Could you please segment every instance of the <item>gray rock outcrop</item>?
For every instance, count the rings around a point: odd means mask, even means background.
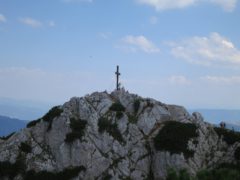
[[[57,107],[60,111],[52,117],[51,113],[44,118],[38,120],[19,132],[4,140],[0,140],[0,162],[8,162],[14,165],[20,158],[25,166],[24,172],[30,171],[39,172],[45,171],[54,172],[61,172],[68,168],[83,167],[84,170],[78,172],[77,176],[72,179],[102,179],[106,178],[113,179],[134,179],[138,180],[151,179],[165,179],[169,168],[178,170],[185,169],[193,176],[201,169],[213,167],[220,163],[229,162],[235,162],[234,151],[240,146],[240,142],[235,142],[230,145],[225,142],[222,137],[215,132],[213,126],[203,121],[201,114],[197,113],[189,114],[186,109],[180,106],[164,104],[153,99],[145,98],[129,93],[123,89],[110,93],[104,92],[96,92],[81,98],[75,97],[61,106]],[[156,148],[155,139],[158,134],[164,127],[165,123],[171,121],[195,125],[197,137],[191,138],[187,141],[187,151],[191,155],[187,156],[182,152],[172,152],[167,150]],[[14,176],[15,179],[23,179],[24,173],[21,171]],[[8,180],[8,174],[4,177]]]

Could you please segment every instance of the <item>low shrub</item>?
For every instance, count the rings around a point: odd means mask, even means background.
[[[238,170],[240,173],[240,163],[235,164],[231,163],[223,163],[219,165],[214,169],[231,169]]]
[[[15,177],[19,174],[23,174],[25,170],[26,167],[25,166],[24,162],[22,160],[18,159],[15,163],[11,163],[8,161],[0,162],[0,179],[5,178],[3,177],[8,177],[10,179],[14,179],[14,177]]]
[[[192,178],[189,174],[185,169],[183,169],[178,172],[177,173],[174,169],[170,169],[167,171],[167,175],[166,180],[191,180]]]
[[[119,111],[121,112],[125,111],[125,107],[119,102],[114,102],[116,103],[113,103],[111,107],[110,106],[109,110],[113,111],[117,111],[115,112]]]
[[[11,180],[13,180],[16,176],[20,174],[22,175],[24,180],[70,180],[75,177],[82,171],[86,171],[86,168],[83,166],[79,166],[77,167],[64,169],[63,171],[59,172],[51,172],[45,171],[35,172],[34,170],[30,170],[26,172],[26,167],[24,162],[20,159],[19,159],[14,163],[13,164],[7,161],[1,162],[0,163],[0,179],[8,178]]]
[[[197,173],[196,178],[198,180],[231,180],[236,180],[240,179],[240,168],[239,170],[240,165],[237,169],[236,166],[238,165],[232,165],[228,164],[227,166],[226,164],[219,166],[219,167],[212,170],[203,170]]]
[[[109,120],[103,117],[101,117],[98,122],[98,129],[100,133],[102,133],[106,131],[108,133],[116,140],[122,143],[124,142],[124,140],[118,128],[116,123],[112,124]]]
[[[240,147],[238,147],[235,151],[234,155],[237,160],[240,160]]]
[[[56,117],[60,116],[60,114],[64,111],[58,106],[56,106],[54,107],[47,112],[42,118],[44,121],[49,122],[48,131],[51,130],[52,126],[53,119]]]
[[[240,142],[240,134],[239,132],[235,132],[231,130],[223,129],[225,128],[216,127],[214,128],[215,132],[219,135],[218,136],[222,137],[225,142],[229,145],[231,145],[235,143],[236,142]]]
[[[128,121],[133,124],[136,124],[138,120],[138,117],[135,115],[128,115]]]
[[[22,142],[19,147],[19,149],[23,152],[27,153],[31,153],[32,151],[32,147],[31,146],[24,142]]]
[[[70,143],[77,139],[78,139],[82,140],[82,136],[83,137],[85,133],[85,129],[87,124],[87,122],[88,121],[79,119],[71,118],[70,121],[70,126],[72,130],[72,132],[71,132],[66,135],[65,142]]]
[[[169,121],[165,122],[164,127],[162,128],[154,139],[154,145],[156,149],[156,150],[163,151],[168,151],[172,154],[177,153],[175,154],[183,153],[185,157],[192,157],[194,153],[194,152],[188,149],[188,141],[192,138],[198,137],[197,132],[196,133],[197,128],[195,124],[186,123],[182,123],[174,121]]]
[[[77,139],[83,140],[82,139],[82,134],[77,132],[72,132],[70,133],[69,133],[66,135],[65,142],[70,143],[76,140]]]
[[[146,178],[143,179],[146,180],[154,180],[155,179],[154,176],[153,170],[151,164],[149,170],[149,171]]]
[[[136,99],[133,104],[134,110],[135,115],[138,111],[140,106],[140,100],[138,99]]]
[[[154,103],[153,102],[152,103],[150,99],[146,99],[147,105],[145,106],[152,108],[154,107]]]
[[[77,167],[65,169],[63,171],[59,172],[52,172],[44,171],[36,172],[33,170],[28,171],[25,176],[24,180],[70,180],[75,177],[82,171],[86,171],[86,168],[84,166],[81,166]]]
[[[50,130],[52,126],[52,122],[54,118],[60,116],[60,114],[64,111],[59,107],[61,106],[56,106],[54,107],[47,112],[43,117],[37,120],[32,121],[27,124],[27,128],[33,127],[34,126],[42,120],[40,119],[42,119],[47,122],[49,122],[48,130]]]
[[[42,120],[40,119],[36,120],[34,120],[28,123],[26,127],[29,128],[34,126]]]
[[[15,134],[15,132],[14,132],[10,134],[9,135],[0,137],[0,139],[4,140],[8,140],[9,138]]]
[[[60,116],[60,114],[64,111],[58,106],[56,106],[54,107],[47,112],[42,118],[43,120],[48,122],[52,122],[52,120],[56,117]]]
[[[239,180],[240,178],[240,166],[236,164],[223,164],[211,170],[205,169],[198,172],[197,173],[195,177],[190,176],[187,172],[186,170],[181,170],[178,172],[172,169],[169,169],[167,173],[167,177],[166,180]]]
[[[112,175],[108,174],[104,174],[102,178],[102,180],[111,180],[112,179]]]
[[[104,133],[103,132],[108,130],[106,129],[110,129],[111,127],[111,123],[107,118],[101,117],[98,122],[98,130],[100,133]]]
[[[123,112],[121,111],[117,111],[116,113],[116,117],[117,119],[121,119],[123,116]]]
[[[71,118],[70,121],[70,126],[72,130],[73,131],[82,132],[80,133],[84,134],[84,131],[87,124],[87,122],[88,121],[79,119]]]

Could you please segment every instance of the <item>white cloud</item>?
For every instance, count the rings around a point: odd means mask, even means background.
[[[1,14],[0,15],[0,24],[2,22],[6,22],[7,20],[5,16]]]
[[[160,52],[159,48],[156,47],[153,42],[152,42],[145,37],[141,35],[142,36],[135,36],[129,35],[125,37],[121,41],[127,45],[125,48],[131,50],[131,51],[135,51],[140,50],[146,53],[156,53]]]
[[[178,76],[175,75],[170,77],[169,76],[168,80],[171,84],[176,85],[187,85],[191,84],[191,81],[184,76],[182,75],[176,75]]]
[[[211,83],[222,85],[236,85],[236,84],[240,85],[240,76],[204,76],[206,77],[202,77],[201,79]]]
[[[237,4],[237,1],[239,0],[210,0],[210,2],[211,2],[222,7],[223,9],[230,12],[234,10]]]
[[[196,0],[137,0],[139,3],[148,5],[152,6],[157,10],[159,11],[169,9],[173,9],[184,8],[192,5],[196,2],[198,1]]]
[[[142,4],[145,4],[153,7],[158,11],[166,10],[171,9],[180,9],[195,5],[201,3],[212,3],[221,6],[224,10],[228,11],[232,11],[235,9],[238,0],[135,0],[138,2]]]
[[[39,21],[29,17],[24,17],[26,18],[20,18],[19,21],[24,24],[30,26],[34,28],[38,28],[43,26],[43,23]]]
[[[197,36],[180,41],[171,43],[172,48],[171,53],[176,57],[180,59],[183,59],[191,63],[192,63],[209,66],[240,67],[240,50],[236,48],[232,42],[226,38],[217,33],[212,33],[207,37],[199,37]]]

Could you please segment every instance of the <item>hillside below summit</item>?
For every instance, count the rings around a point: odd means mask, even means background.
[[[204,122],[202,116],[198,113],[189,114],[184,107],[165,104],[150,98],[143,98],[135,94],[131,94],[123,89],[111,93],[103,92],[97,92],[80,98],[76,97],[62,105],[52,108],[46,115],[39,119],[31,122],[22,130],[8,137],[0,138],[0,179],[13,179],[17,180],[40,179],[71,179],[75,180],[82,179],[134,179],[138,180],[151,179],[166,179],[169,169],[173,169],[178,172],[184,169],[193,177],[201,170],[208,169],[213,169],[223,164],[237,164],[240,160],[240,138],[239,134],[220,128],[214,128],[211,124]]]

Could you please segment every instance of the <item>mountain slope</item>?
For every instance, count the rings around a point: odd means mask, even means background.
[[[62,106],[52,108],[45,116],[38,120],[28,123],[27,128],[19,132],[4,140],[0,140],[0,170],[2,170],[1,177],[24,179],[59,179],[98,179],[165,179],[167,175],[167,171],[170,167],[178,171],[185,168],[189,174],[194,175],[201,169],[209,169],[214,168],[223,163],[237,163],[240,144],[240,135],[220,128],[213,128],[211,124],[205,123],[199,113],[194,113],[191,116],[182,106],[170,105],[164,104],[153,99],[145,98],[129,93],[122,89],[119,91],[115,91],[110,94],[106,92],[99,93],[97,92],[81,98],[73,98]]]
[[[4,116],[0,116],[0,136],[5,136],[11,133],[18,131],[26,126],[27,122],[28,121],[24,121],[17,119],[11,118]]]

